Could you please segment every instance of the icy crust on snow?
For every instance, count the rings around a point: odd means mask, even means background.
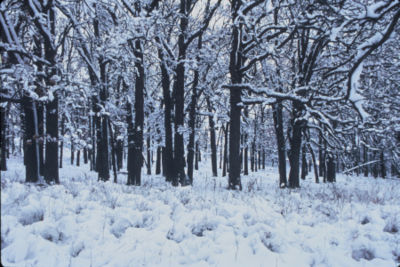
[[[9,171],[1,174],[1,261],[4,266],[122,266],[330,266],[395,266],[400,259],[400,185],[398,180],[338,176],[336,184],[314,184],[310,176],[298,190],[278,189],[277,175],[273,169],[243,177],[243,192],[226,191],[226,178],[212,178],[209,174],[208,165],[203,165],[204,171],[197,173],[193,187],[175,188],[165,183],[161,176],[144,176],[142,187],[131,187],[121,184],[97,182],[96,175],[81,167],[67,167],[61,170],[61,184],[47,187],[26,184],[22,183],[23,175],[20,171]],[[22,170],[21,163],[10,162],[9,169]]]

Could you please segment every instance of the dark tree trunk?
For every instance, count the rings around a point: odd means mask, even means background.
[[[76,166],[80,166],[80,154],[81,150],[79,149],[78,148],[77,153]]]
[[[172,104],[170,93],[170,80],[166,63],[164,57],[162,49],[158,49],[158,53],[160,60],[161,80],[163,92],[164,104],[164,117],[165,139],[165,147],[163,147],[162,153],[163,169],[163,173],[166,177],[166,181],[172,182],[173,172],[174,171],[173,166],[174,161],[173,159],[172,136],[171,118]]]
[[[379,173],[379,164],[378,162],[374,162],[376,163],[373,163],[373,168],[372,170],[374,178],[377,178]],[[373,159],[376,161],[377,161],[377,153],[375,150],[373,153]]]
[[[213,116],[208,116],[209,125],[210,137],[211,154],[211,158],[212,172],[214,177],[216,177],[218,176],[217,167],[217,152],[216,141],[215,124]],[[209,97],[206,98],[208,108],[208,112],[212,113],[213,112],[211,104]]]
[[[122,139],[118,139],[117,141],[116,150],[117,164],[118,170],[122,169],[123,167],[123,141]]]
[[[263,148],[262,155],[262,169],[265,169],[265,151]],[[285,168],[285,173],[284,177],[286,178],[286,165]],[[284,154],[283,156],[285,156]]]
[[[301,175],[301,179],[305,180],[306,176],[307,176],[308,168],[306,156],[306,147],[304,143],[302,150],[302,162]]]
[[[381,173],[381,178],[386,178],[386,168],[384,156],[384,150],[381,150],[380,153],[380,161],[381,167],[380,165]]]
[[[33,100],[24,95],[22,104],[24,112],[24,130],[24,139],[25,143],[24,148],[24,159],[26,174],[25,182],[35,182],[39,181],[39,167],[40,169],[39,154],[37,140],[37,124],[35,127],[35,123],[37,123],[37,115],[36,104]]]
[[[367,177],[369,176],[369,164],[367,164],[365,163],[368,163],[368,149],[366,145],[363,145],[363,160],[365,165],[364,168],[364,176]]]
[[[178,186],[179,182],[183,186],[187,185],[190,181],[187,180],[184,168],[185,167],[184,150],[184,141],[183,134],[179,129],[184,126],[184,100],[185,78],[185,68],[186,52],[187,48],[185,42],[185,36],[188,24],[187,10],[190,8],[186,0],[180,0],[180,33],[178,37],[178,63],[175,72],[174,80],[175,114],[175,122],[174,145],[174,173],[172,181],[172,186]]]
[[[316,159],[315,154],[309,142],[308,143],[308,148],[310,152],[311,155],[314,168],[314,172],[315,180],[316,183],[319,183],[318,170],[316,162]]]
[[[230,99],[230,123],[229,146],[229,189],[237,189],[241,190],[242,186],[240,176],[241,163],[240,156],[240,108],[238,105],[241,101],[241,90],[231,90]]]
[[[151,175],[151,171],[152,163],[151,154],[150,145],[151,143],[150,136],[148,136],[146,141],[147,149],[147,175]]]
[[[293,109],[291,123],[291,134],[289,139],[290,143],[289,161],[290,163],[289,182],[288,186],[291,188],[295,188],[300,187],[299,178],[299,171],[300,153],[302,145],[302,133],[304,121],[300,119],[302,113],[302,109],[301,103],[295,101],[293,104]]]
[[[6,137],[6,111],[4,107],[0,106],[0,117],[1,121],[0,126],[1,135],[0,139],[1,145],[1,153],[0,158],[1,156],[0,165],[0,169],[1,171],[5,171],[7,170],[7,166],[6,161],[7,161],[6,156],[6,141],[5,143]]]
[[[273,114],[275,133],[277,140],[278,159],[279,179],[279,185],[282,189],[283,188],[287,186],[286,170],[286,151],[284,134],[283,123],[282,110],[282,106],[281,102],[279,102],[273,105]],[[263,155],[263,169],[265,169],[265,152]]]
[[[44,112],[43,103],[38,103],[36,104],[37,110],[38,126],[38,130],[39,136],[38,134],[39,150],[39,151],[40,171],[39,173],[41,177],[45,175],[44,148],[44,143],[45,139],[44,134]],[[46,139],[46,143],[48,143],[47,137]],[[47,110],[46,113],[47,115]]]
[[[325,166],[325,153],[323,143],[323,138],[321,132],[319,135],[319,176],[324,177],[325,177],[325,171],[326,173]]]
[[[74,154],[75,150],[74,145],[74,141],[71,137],[71,147],[70,151],[71,153],[70,160],[70,164],[73,165],[75,160]]]
[[[329,154],[327,160],[327,182],[335,182],[336,180],[336,173],[335,162],[333,156],[334,155]]]
[[[240,161],[240,146],[241,128],[240,124],[241,110],[240,106],[238,105],[241,101],[242,88],[230,89],[230,124],[229,147],[229,176],[228,187],[229,189],[242,190],[242,187],[240,173],[241,166]],[[232,28],[232,37],[230,55],[229,71],[231,78],[231,82],[233,85],[242,83],[242,79],[243,75],[241,69],[243,61],[242,57],[241,32],[242,24],[233,23]],[[236,21],[242,2],[238,0],[232,0],[231,3],[232,21]]]
[[[116,183],[117,183],[118,178],[117,177],[117,173],[116,156],[115,140],[115,136],[112,127],[111,123],[109,122],[108,124],[109,128],[111,144],[111,158],[113,173],[114,178],[113,182]]]
[[[193,168],[195,149],[195,135],[196,109],[197,99],[198,95],[197,90],[199,79],[199,72],[196,68],[194,71],[194,75],[192,87],[192,93],[190,105],[189,116],[189,129],[190,129],[187,157],[188,168],[187,170],[190,184],[193,184]],[[202,39],[200,35],[198,42],[197,48],[200,50],[202,46]],[[196,60],[199,61],[199,57],[197,57]]]
[[[89,163],[88,162],[88,152],[86,147],[83,148],[84,163],[85,164]]]
[[[255,145],[254,140],[251,144],[250,155],[250,167],[252,172],[256,171],[255,170]]]
[[[228,135],[229,123],[227,123],[225,128],[224,129],[224,133],[225,137],[224,140],[224,148],[223,165],[222,176],[225,177],[226,175],[227,169],[228,157],[227,152],[228,154],[228,144],[229,140],[228,139]]]
[[[131,153],[127,153],[132,157],[127,161],[132,164],[128,171],[128,185],[141,185],[141,170],[143,163],[143,157],[142,153],[143,149],[143,135],[144,113],[144,81],[145,83],[144,70],[143,53],[141,41],[137,39],[135,42],[134,53],[137,60],[135,63],[136,72],[137,74],[135,82],[135,102],[134,106],[135,112],[135,120],[134,127],[135,128],[131,127],[131,131],[133,132],[133,143],[130,147]]]
[[[244,175],[248,175],[249,174],[248,161],[248,151],[247,140],[247,136],[246,134],[244,138],[245,142],[245,146],[246,146],[244,149]]]
[[[54,182],[59,183],[58,153],[58,97],[55,91],[54,93],[54,100],[46,104],[46,150],[45,173],[45,179],[47,183]]]
[[[128,127],[127,128],[127,133],[128,137],[127,138],[128,143],[127,164],[127,169],[128,173],[127,180],[127,185],[132,185],[134,180],[134,173],[133,169],[135,164],[134,163],[134,156],[133,158],[134,150],[134,136],[135,132],[134,131],[133,119],[132,110],[132,105],[128,101],[127,106],[127,123]]]
[[[158,175],[161,173],[161,148],[159,145],[157,148],[156,163],[156,167],[155,174]]]
[[[200,151],[199,150],[199,143],[200,142],[196,141],[195,150],[196,148],[195,159],[195,170],[198,170],[199,168],[198,164],[199,160]]]
[[[61,133],[60,150],[60,155],[59,164],[59,168],[62,168],[63,166],[63,152],[64,142],[65,126],[65,116],[63,113],[61,123]]]

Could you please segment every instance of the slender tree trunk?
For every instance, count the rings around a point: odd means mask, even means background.
[[[70,164],[73,165],[75,160],[74,154],[75,150],[74,145],[74,139],[71,138],[71,146],[70,150],[71,154],[70,159]]]
[[[278,159],[279,179],[279,185],[282,189],[283,188],[287,186],[286,170],[286,149],[285,144],[283,124],[282,109],[282,104],[283,103],[279,102],[273,105],[273,114],[275,133],[277,140]],[[264,151],[263,158],[263,169],[265,169],[265,153]]]
[[[146,141],[147,149],[147,175],[151,175],[151,169],[152,165],[151,152],[150,147],[151,143],[150,136],[148,136]],[[150,128],[149,131],[150,133]]]
[[[227,123],[225,128],[224,129],[224,136],[225,134],[224,141],[224,150],[223,161],[223,165],[222,176],[224,177],[226,176],[228,160],[228,154],[227,156],[228,150],[228,144],[229,140],[228,139],[228,135],[229,123]]]
[[[323,177],[323,182],[326,182],[326,150],[323,138],[320,132],[319,137],[319,175]]]
[[[373,163],[373,170],[372,170],[374,178],[377,178],[378,177],[379,169],[379,163],[377,162],[375,163]],[[375,150],[373,153],[373,159],[376,160],[377,160],[378,156],[377,158],[377,153]]]
[[[156,167],[155,174],[158,175],[161,173],[161,148],[159,145],[157,148],[156,163]]]
[[[214,177],[216,177],[218,176],[217,167],[217,152],[216,141],[215,124],[213,116],[208,116],[209,125],[210,137],[211,154],[211,158],[212,172]],[[211,114],[213,112],[211,104],[209,97],[206,98],[206,99],[208,110]]]
[[[184,153],[184,143],[183,134],[180,128],[184,126],[184,106],[185,72],[186,49],[185,38],[188,22],[187,12],[189,8],[187,0],[180,0],[180,33],[178,37],[178,63],[175,72],[174,82],[175,102],[175,122],[174,145],[174,164],[175,172],[172,181],[172,186],[178,186],[179,182],[183,186],[188,184],[188,183],[184,168],[185,164]]]
[[[195,170],[198,170],[199,168],[199,164],[198,166],[200,152],[199,149],[199,141],[196,141],[195,150],[196,148],[195,159]]]
[[[309,142],[308,143],[308,148],[310,152],[311,155],[314,168],[314,172],[315,180],[316,183],[319,183],[318,170],[316,162],[316,159],[315,154]]]
[[[230,89],[230,123],[229,146],[229,175],[228,188],[231,189],[242,190],[242,187],[240,173],[240,144],[241,128],[240,124],[241,110],[240,106],[238,105],[241,101],[242,88]],[[240,22],[239,24],[233,23],[232,28],[232,36],[230,56],[229,70],[232,84],[241,84],[243,75],[240,69],[241,69],[243,61],[241,51],[242,51],[241,34],[241,29],[243,25]],[[236,21],[242,2],[238,0],[232,0],[231,3],[232,21]]]
[[[63,166],[63,152],[64,142],[65,126],[65,116],[63,113],[61,123],[61,132],[60,151],[59,168],[62,168]]]
[[[369,176],[369,164],[367,164],[366,163],[368,163],[369,158],[368,157],[368,149],[366,145],[363,145],[363,158],[364,164],[366,164],[365,166],[364,167],[364,176],[367,177]]]
[[[381,178],[386,178],[386,168],[384,154],[384,150],[381,150],[380,153],[380,161],[381,167],[380,165],[381,174]]]
[[[22,105],[24,112],[24,144],[25,142],[24,149],[24,161],[25,165],[26,177],[25,182],[37,182],[39,179],[39,168],[40,164],[38,164],[38,146],[36,145],[37,139],[35,131],[35,115],[36,109],[34,101],[30,98],[24,95]]]
[[[291,124],[291,135],[289,139],[290,143],[289,162],[290,162],[289,183],[289,188],[295,188],[300,187],[299,178],[299,171],[300,153],[302,145],[302,134],[303,126],[304,122],[300,118],[302,111],[301,103],[295,102],[293,104],[293,108]]]
[[[111,146],[111,157],[113,173],[114,178],[113,181],[115,183],[117,183],[118,178],[117,177],[117,173],[116,156],[115,140],[115,136],[113,131],[112,128],[111,122],[109,122],[108,125],[110,134]]]
[[[76,166],[80,166],[80,154],[81,150],[79,149],[78,148],[77,153]]]
[[[196,115],[197,93],[198,95],[197,90],[199,79],[199,72],[196,68],[194,71],[194,75],[192,87],[192,95],[190,104],[189,117],[189,129],[190,129],[187,157],[188,168],[187,170],[190,184],[193,184],[193,168],[195,148],[195,129]],[[197,48],[200,50],[202,46],[202,39],[200,35],[198,42]],[[200,61],[199,57],[197,57],[197,61]]]
[[[0,117],[1,121],[0,126],[1,135],[0,139],[1,145],[1,152],[0,169],[1,171],[5,171],[7,170],[7,166],[6,161],[7,161],[6,156],[6,141],[5,143],[6,137],[6,111],[4,107],[0,106]]]
[[[40,171],[40,176],[44,176],[45,175],[44,148],[45,135],[44,134],[44,112],[43,103],[37,103],[36,106],[37,110],[38,128],[39,136],[38,134],[39,151]],[[46,139],[46,147],[48,142],[47,137]]]
[[[123,167],[123,140],[119,138],[117,141],[116,150],[117,164],[118,170],[122,169]]]
[[[133,169],[135,164],[134,163],[134,156],[133,158],[134,150],[134,129],[133,120],[132,107],[131,103],[127,102],[127,125],[128,125],[127,129],[127,133],[128,137],[127,138],[128,143],[127,164],[127,169],[128,173],[127,180],[127,185],[132,185],[134,181],[134,171]]]
[[[172,107],[172,103],[170,93],[170,80],[166,63],[164,57],[162,49],[158,49],[158,53],[160,60],[161,80],[163,92],[164,104],[164,117],[165,139],[165,146],[162,151],[163,171],[167,182],[172,182],[173,172],[174,172],[173,165],[174,161],[173,157],[172,138],[171,115]]]
[[[83,149],[84,163],[85,164],[89,163],[88,162],[88,154],[87,147],[84,147]]]
[[[332,154],[329,154],[327,160],[327,182],[335,182],[336,180],[336,173],[335,162]]]
[[[302,162],[301,175],[301,179],[305,180],[305,179],[307,175],[308,168],[306,156],[306,145],[304,144],[302,148]]]
[[[134,53],[137,59],[135,66],[137,74],[135,85],[135,102],[134,106],[135,112],[135,121],[134,128],[131,127],[131,131],[133,131],[133,143],[130,147],[130,154],[128,153],[128,159],[130,155],[130,158],[128,161],[132,166],[128,169],[128,184],[140,186],[141,184],[141,170],[143,163],[143,157],[142,153],[143,149],[143,135],[144,113],[144,84],[145,80],[144,73],[144,69],[143,54],[142,45],[140,40],[135,40],[135,46]]]

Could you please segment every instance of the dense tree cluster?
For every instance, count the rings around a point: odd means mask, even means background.
[[[261,0],[162,0],[5,0],[0,5],[1,42],[0,94],[1,128],[1,169],[6,170],[6,160],[9,155],[23,151],[27,182],[59,183],[58,169],[62,167],[63,147],[68,146],[71,152],[71,163],[79,165],[82,152],[83,161],[98,173],[99,180],[117,179],[117,175],[126,164],[128,185],[141,185],[142,166],[150,175],[153,170],[175,186],[192,184],[193,173],[204,154],[210,154],[213,175],[218,177],[218,166],[228,179],[228,189],[242,189],[240,175],[255,171],[265,167],[266,162],[276,162],[279,169],[279,187],[296,188],[311,169],[316,181],[333,182],[337,171],[352,172],[384,177],[400,175],[400,0],[327,0],[323,1]]]

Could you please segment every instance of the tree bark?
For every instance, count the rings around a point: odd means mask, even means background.
[[[211,156],[212,175],[216,177],[218,176],[217,165],[217,152],[216,141],[215,124],[213,116],[208,116],[209,126],[210,137],[211,155]],[[211,104],[209,97],[206,98],[206,100],[209,114],[213,112]]]
[[[156,163],[156,167],[155,174],[158,175],[161,173],[161,148],[159,145],[157,148]]]
[[[286,170],[286,151],[284,133],[283,125],[282,108],[282,104],[283,103],[279,102],[273,105],[273,114],[275,133],[277,141],[278,158],[279,180],[279,188],[283,188],[287,186]],[[263,160],[263,169],[265,169],[265,155],[264,153]]]
[[[0,117],[1,121],[0,125],[1,135],[0,139],[1,145],[1,151],[0,170],[2,171],[6,171],[7,169],[7,165],[6,160],[7,162],[6,155],[6,141],[5,143],[6,137],[6,111],[4,107],[0,106]]]
[[[24,111],[25,116],[24,117],[24,144],[24,159],[26,175],[25,182],[35,182],[39,181],[39,170],[40,166],[39,161],[39,156],[38,145],[36,145],[37,139],[35,128],[35,117],[37,116],[36,111],[35,102],[30,98],[24,95],[22,102],[22,107]]]
[[[174,161],[173,157],[172,138],[171,115],[172,107],[172,103],[170,93],[170,80],[168,71],[166,63],[164,57],[162,49],[158,49],[158,53],[160,61],[161,77],[161,82],[163,91],[164,105],[164,118],[165,140],[165,145],[162,150],[163,172],[167,181],[172,183],[173,171],[173,165]]]

